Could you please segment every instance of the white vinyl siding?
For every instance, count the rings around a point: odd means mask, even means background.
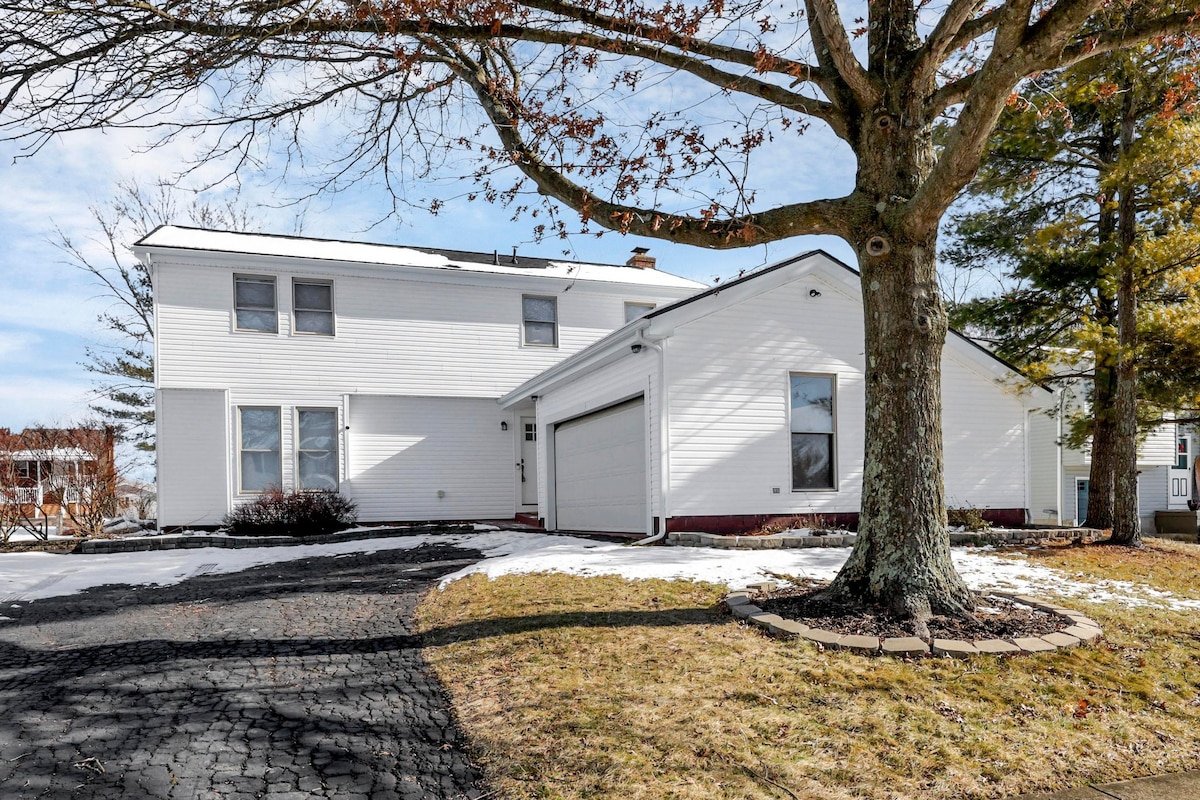
[[[1068,499],[1059,498],[1060,478],[1056,473],[1058,469],[1058,421],[1042,410],[1029,411],[1029,446],[1030,504],[1031,522],[1038,524],[1070,524],[1073,518],[1073,505],[1067,504]]]
[[[336,336],[231,336],[230,270],[156,261],[158,385],[179,388],[224,388],[294,394],[313,389],[343,393],[400,394],[497,398],[543,370],[621,326],[630,287],[578,284],[558,298],[558,347],[522,347],[521,291],[520,287],[425,282],[364,275],[336,276]],[[660,302],[686,296],[687,290],[646,288],[647,294]],[[292,319],[291,292],[279,294],[281,323]],[[280,276],[288,282],[297,274]]]
[[[513,432],[503,430],[500,423],[509,417],[493,400],[469,398],[438,398],[352,395],[349,408],[348,481],[343,490],[359,502],[359,519],[382,521],[491,518],[514,516],[516,509]]]
[[[293,313],[294,317],[293,332],[300,333],[332,336],[334,332],[334,311],[333,284],[327,281],[297,280],[293,280]]]
[[[276,333],[278,329],[277,302],[277,290],[275,277],[257,276],[234,275],[235,324],[236,330]]]
[[[1160,425],[1149,431],[1139,445],[1138,466],[1171,466],[1175,464],[1177,455],[1177,449],[1176,424],[1172,422]]]
[[[942,410],[945,488],[947,506],[955,508],[1027,508],[1028,499],[1026,490],[1027,466],[1025,439],[1026,406],[1021,396],[1012,390],[1012,382],[997,381],[994,377],[982,375],[964,358],[947,346],[942,359]],[[1051,396],[1043,390],[1037,389],[1039,402]]]
[[[671,452],[670,515],[674,516],[857,512],[861,493],[863,422],[863,358],[861,306],[858,301],[832,285],[803,279],[765,292],[678,327],[668,342]],[[793,493],[788,390],[789,374],[799,372],[837,376],[836,487],[826,491],[813,490]],[[809,289],[818,285],[822,296],[811,299]]]
[[[219,525],[229,506],[228,404],[226,391],[218,390],[193,390],[163,389],[158,392],[156,424],[157,438],[156,458],[157,464],[158,521],[161,527]]]

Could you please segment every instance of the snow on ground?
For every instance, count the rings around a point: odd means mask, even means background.
[[[476,572],[494,578],[500,575],[549,571],[581,575],[617,575],[632,579],[692,579],[737,587],[775,575],[831,579],[849,556],[850,548],[814,548],[775,550],[721,550],[687,547],[635,547],[580,538],[501,529],[481,524],[469,533],[404,535],[391,538],[286,547],[231,549],[208,548],[95,555],[61,555],[42,553],[0,554],[0,602],[9,603],[75,593],[104,584],[167,586],[198,575],[236,572],[260,565],[313,557],[327,557],[416,547],[434,541],[478,550],[484,554],[484,560],[443,578],[441,586]],[[1130,606],[1154,604],[1176,609],[1200,609],[1200,601],[1178,598],[1142,585],[1119,581],[1087,582],[1022,558],[1002,558],[986,549],[955,548],[952,555],[957,569],[972,588],[1001,590],[1035,595],[1056,594],[1090,600],[1118,602]]]

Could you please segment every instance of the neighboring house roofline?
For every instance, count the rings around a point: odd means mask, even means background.
[[[207,254],[211,256],[251,256],[266,259],[283,258],[291,261],[334,262],[372,267],[421,270],[476,275],[517,276],[525,280],[532,278],[689,290],[704,288],[704,284],[662,270],[625,265],[604,264],[529,256],[479,252],[272,234],[232,232],[173,225],[160,225],[133,245],[134,253],[140,257],[164,251]]]
[[[502,407],[509,408],[585,370],[630,352],[622,349],[644,337],[653,340],[669,337],[673,332],[670,318],[679,316],[681,311],[711,297],[719,297],[722,293],[738,295],[738,288],[752,281],[794,266],[802,266],[804,271],[783,281],[797,280],[815,268],[826,267],[823,271],[825,276],[850,288],[861,298],[860,272],[821,249],[814,249],[759,269],[672,303],[657,308],[541,373],[499,399]],[[1055,394],[1053,389],[1030,380],[1016,367],[965,335],[950,329],[955,338],[947,338],[947,344],[954,347],[953,342],[963,342],[959,347],[961,354],[998,377],[1012,375],[1051,395]],[[714,312],[726,306],[720,305],[704,311],[702,315]],[[830,273],[829,266],[841,267],[840,274]],[[736,296],[733,302],[739,302],[746,298]]]

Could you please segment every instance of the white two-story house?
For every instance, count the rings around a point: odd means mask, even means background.
[[[523,382],[657,306],[692,295],[704,285],[654,269],[654,260],[639,252],[624,266],[587,264],[505,254],[449,251],[161,226],[134,247],[152,275],[155,305],[159,525],[165,528],[218,525],[229,510],[268,489],[337,489],[356,500],[363,522],[503,518],[537,510],[536,428],[532,412],[504,410],[496,401]]]

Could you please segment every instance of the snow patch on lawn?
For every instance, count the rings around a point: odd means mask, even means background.
[[[100,585],[167,586],[195,576],[237,572],[262,565],[315,557],[334,557],[396,549],[410,549],[431,543],[446,544],[481,551],[484,560],[442,578],[441,587],[473,573],[493,578],[507,574],[555,572],[579,575],[615,575],[630,579],[687,579],[738,587],[779,574],[819,580],[831,580],[850,553],[850,548],[820,548],[757,550],[721,550],[687,547],[636,547],[574,537],[515,530],[500,530],[481,524],[472,532],[401,535],[389,538],[291,546],[236,549],[207,548],[111,554],[67,555],[36,552],[0,554],[0,602],[26,601],[81,592]],[[1147,586],[1119,581],[1087,582],[1024,559],[999,557],[985,548],[955,549],[952,554],[957,569],[971,587],[1038,595],[1055,594],[1102,602],[1114,601],[1128,606],[1157,605],[1177,609],[1200,609],[1200,601],[1178,598]]]

